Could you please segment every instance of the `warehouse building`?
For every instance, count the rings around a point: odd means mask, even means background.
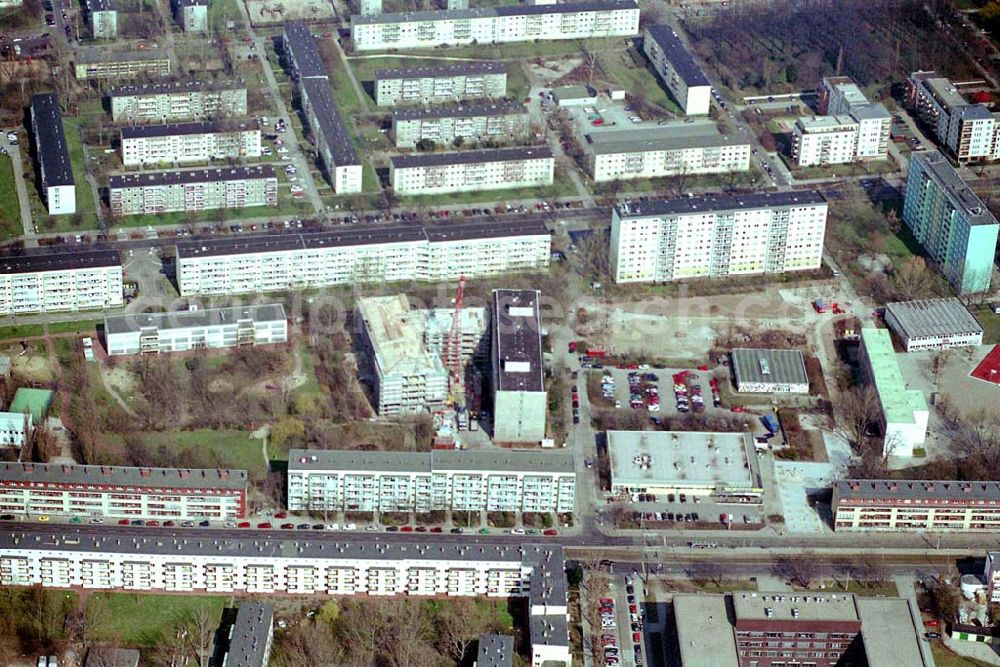
[[[571,666],[565,561],[560,545],[481,544],[376,542],[355,539],[342,543],[301,539],[213,539],[169,537],[153,540],[143,536],[110,538],[100,534],[62,533],[46,526],[25,524],[0,536],[0,585],[7,586],[140,591],[315,595],[422,596],[526,598],[532,667]]]
[[[118,216],[223,209],[237,209],[261,206],[278,206],[276,173],[272,165],[258,166],[163,172],[150,172],[113,176],[109,177],[109,201],[112,212]]]
[[[991,481],[892,480],[886,479],[864,480],[847,479],[834,481],[832,505],[835,531],[957,532],[985,532],[994,533],[1000,530],[1000,483]]]
[[[166,163],[189,164],[215,160],[261,158],[261,132],[257,123],[222,120],[159,125],[126,126],[120,129],[122,162],[127,167]]]
[[[490,384],[493,400],[493,439],[498,442],[536,443],[545,438],[547,402],[544,378],[544,363],[540,306],[541,295],[539,291],[498,289],[493,291],[493,301],[491,315],[491,369]]]
[[[185,33],[207,32],[209,28],[208,21],[208,0],[175,0],[175,10],[179,25]]]
[[[828,204],[822,195],[814,190],[757,194],[708,196],[616,204],[613,210],[610,257],[612,271],[616,282],[664,282],[694,278],[775,273],[818,269],[821,264]]]
[[[996,116],[984,105],[969,103],[950,80],[932,71],[919,71],[911,74],[907,82],[907,101],[919,119],[933,130],[939,144],[945,147],[962,163],[977,160],[992,160],[997,158],[997,137],[1000,127],[996,121]]]
[[[475,103],[418,109],[399,109],[393,112],[392,125],[392,134],[397,148],[414,148],[421,142],[431,142],[437,146],[451,146],[458,138],[465,143],[482,144],[500,144],[527,140],[531,134],[530,118],[526,106],[516,102],[499,102],[495,103]]]
[[[610,460],[611,494],[628,497],[632,494],[688,494],[694,496],[714,496],[720,499],[758,503],[763,492],[761,477],[751,434],[738,433],[645,431],[607,431],[606,436],[608,455]]]
[[[471,61],[456,64],[398,69],[380,69],[375,72],[375,97],[377,106],[391,106],[411,104],[426,104],[490,98],[503,98],[507,93],[507,72],[505,63],[494,61]]]
[[[283,50],[296,83],[299,100],[315,145],[327,172],[327,176],[336,194],[360,193],[363,188],[363,167],[332,94],[328,75],[308,26],[300,22],[290,22],[285,25],[283,40]]]
[[[435,48],[443,45],[488,44],[542,40],[575,39],[637,35],[639,31],[639,4],[633,0],[593,0],[543,5],[514,5],[464,9],[420,11],[351,17],[351,38],[357,50]]]
[[[897,362],[890,334],[887,330],[867,327],[861,329],[861,343],[859,357],[861,370],[866,382],[874,388],[878,399],[879,417],[883,438],[883,451],[885,455],[913,457],[915,447],[922,447],[925,441],[929,416],[927,404],[922,391],[908,389]]]
[[[118,35],[118,21],[117,10],[112,0],[86,0],[85,4],[91,25],[94,39],[100,39],[115,40]]]
[[[903,220],[932,260],[937,264],[944,275],[960,294],[989,292],[1000,224],[982,201],[970,188],[942,154],[936,150],[911,154],[903,208]]]
[[[475,150],[445,153],[432,153],[395,156],[390,158],[389,179],[396,195],[416,195],[547,186],[553,184],[554,170],[554,156],[546,145],[533,147]]]
[[[76,47],[73,64],[76,78],[93,80],[98,79],[140,78],[144,76],[169,76],[171,72],[171,65],[169,57],[161,53],[151,52],[113,52],[104,47]]]
[[[714,123],[683,123],[642,129],[612,130],[596,131],[586,135],[584,149],[588,154],[587,168],[595,182],[719,173],[744,172],[750,169],[751,146],[746,140],[735,135],[719,135]]]
[[[57,96],[52,93],[33,95],[31,106],[32,132],[36,142],[40,183],[47,209],[49,215],[62,215],[76,213],[76,194],[74,178]]]
[[[271,604],[249,600],[242,600],[239,605],[235,618],[226,633],[219,632],[216,636],[225,638],[216,642],[224,645],[216,649],[222,656],[221,667],[268,667],[273,641],[273,623],[274,609]]]
[[[937,350],[981,345],[984,331],[981,324],[957,298],[944,298],[886,303],[885,322],[901,341],[906,352],[927,350],[932,349]]]
[[[285,343],[288,339],[288,327],[286,315],[281,303],[200,310],[177,311],[166,313],[142,313],[106,317],[104,327],[108,356],[135,354],[165,353],[204,349],[212,349]]]
[[[712,87],[709,81],[674,31],[668,25],[653,25],[646,29],[643,42],[643,50],[664,83],[680,106],[685,115],[708,115],[710,108]]]
[[[244,81],[208,83],[188,81],[182,82],[136,84],[111,88],[108,94],[110,99],[112,120],[116,123],[167,123],[190,120],[214,120],[239,117],[247,114],[247,93]]]
[[[247,474],[246,470],[153,468],[70,464],[18,463],[0,463],[0,512],[22,514],[57,516],[97,516],[118,518],[167,520],[208,519],[225,520],[244,517],[246,513]]]
[[[65,247],[22,249],[0,255],[0,314],[9,315],[32,313],[96,310],[123,306],[122,264],[119,251],[103,248],[84,250],[69,250]]]
[[[293,450],[289,453],[288,476],[288,508],[295,511],[429,512],[438,510],[508,512],[570,513],[575,511],[575,467],[572,453],[567,451],[547,452],[492,448],[476,450],[436,450],[424,453],[335,450]]]
[[[797,350],[757,349],[739,348],[732,350],[731,356],[737,391],[751,393],[809,393],[809,382],[802,352]]]
[[[813,118],[799,118],[794,125],[792,135],[792,156],[799,167],[822,166],[833,164],[843,164],[853,162],[856,156],[859,125],[850,116],[821,116]]]

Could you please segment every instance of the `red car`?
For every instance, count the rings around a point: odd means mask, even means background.
[[[599,602],[603,606],[613,606],[613,600],[609,598],[601,598]]]
[[[272,524],[267,522],[262,522],[264,523],[259,523],[257,526],[258,529],[270,529],[272,528]]]
[[[146,527],[147,526],[151,526],[156,527],[160,525],[158,520],[150,520],[145,522]]]
[[[742,406],[733,406],[730,410],[734,413],[741,413],[745,412],[745,408]]]
[[[294,524],[290,523],[285,523],[280,526],[281,529],[294,529]]]
[[[287,513],[285,512],[279,512],[274,515],[274,518],[279,519],[283,519],[287,517]]]
[[[632,635],[633,642],[639,644],[637,643],[641,643],[641,633],[635,631]]]
[[[128,526],[130,522],[129,521],[128,519],[121,519],[118,521],[118,525],[124,526]]]
[[[400,532],[413,532],[413,529],[414,530],[412,526],[407,525],[405,526],[400,527]]]
[[[547,529],[543,531],[543,535],[548,536],[556,536],[559,534],[557,529]]]
[[[443,528],[439,526],[435,526],[430,528],[430,532],[433,533],[441,533],[443,532]]]
[[[242,521],[244,522],[239,522],[237,525],[238,528],[249,528],[251,527],[251,523],[247,521]]]
[[[924,625],[928,627],[938,627],[939,623],[936,619],[929,619],[924,621]]]

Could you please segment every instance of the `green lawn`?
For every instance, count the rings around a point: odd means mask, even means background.
[[[124,644],[152,647],[162,641],[165,632],[169,632],[193,617],[201,610],[205,610],[215,627],[220,622],[223,609],[232,601],[227,596],[165,595],[122,593],[93,593],[88,597],[87,606],[100,605],[104,613],[94,615],[102,620],[95,631],[98,636]]]
[[[1000,343],[1000,315],[994,313],[988,308],[977,310],[973,313],[984,328],[983,344],[993,344]]]
[[[989,663],[961,656],[953,653],[942,644],[934,641],[931,645],[931,650],[935,663],[936,667],[988,667]]]
[[[323,389],[318,380],[315,373],[315,362],[306,344],[300,343],[298,350],[302,360],[301,370],[306,379],[305,383],[295,389],[294,394],[323,394]]]
[[[39,324],[21,324],[19,325],[11,325],[0,327],[0,340],[25,338],[44,335],[43,325]]]
[[[225,465],[234,469],[245,469],[252,473],[263,474],[266,470],[261,448],[261,441],[249,438],[249,433],[244,431],[217,431],[203,429],[190,431],[142,432],[142,437],[149,445],[157,447],[163,445],[180,451],[192,447],[211,450],[217,453]]]
[[[627,50],[607,51],[600,54],[599,62],[602,74],[601,80],[630,91],[641,91],[645,96],[647,102],[661,106],[673,114],[682,115],[682,111],[679,105],[668,93],[658,77],[644,60],[639,64],[635,63]]]
[[[51,334],[75,333],[80,334],[92,334],[96,332],[97,326],[103,324],[103,320],[80,320],[76,321],[55,322],[48,324],[48,332]]]
[[[222,31],[225,27],[226,20],[238,20],[239,10],[235,0],[215,0],[208,5],[208,22],[210,29],[217,31]]]
[[[98,220],[93,193],[87,180],[87,172],[82,140],[80,133],[79,120],[72,118],[64,118],[64,129],[71,162],[73,174],[76,185],[76,210],[84,218],[83,229],[96,229]]]
[[[20,219],[19,203],[16,188],[14,172],[10,155],[2,155],[0,159],[0,238],[5,239],[20,236],[23,231]]]

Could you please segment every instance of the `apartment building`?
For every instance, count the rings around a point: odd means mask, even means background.
[[[108,355],[152,354],[178,352],[199,349],[214,349],[266,345],[288,342],[288,321],[282,304],[275,303],[200,310],[177,311],[165,313],[140,313],[106,317],[104,323],[105,342]]]
[[[396,195],[416,195],[547,186],[553,184],[554,170],[554,156],[546,145],[533,147],[474,150],[446,153],[431,153],[394,156],[390,158],[389,179]]]
[[[803,167],[850,163],[856,158],[859,125],[850,116],[822,116],[813,118],[799,118],[793,128],[792,156],[798,166]]]
[[[296,84],[299,101],[314,143],[324,165],[335,194],[361,193],[363,185],[363,167],[346,126],[341,117],[330,87],[329,78],[308,26],[300,22],[290,22],[285,24],[283,36],[283,50]]]
[[[444,45],[487,44],[541,40],[576,39],[637,35],[639,31],[639,5],[633,0],[594,0],[544,5],[519,5],[447,10],[420,11],[351,17],[351,37],[357,50],[433,48]]]
[[[481,450],[436,450],[424,453],[396,452],[368,452],[344,450],[293,450],[289,452],[288,477],[288,508],[295,511],[426,512],[440,510],[466,511],[571,513],[575,511],[575,471],[572,453],[564,451],[548,452],[494,448]]]
[[[952,153],[959,162],[997,159],[997,136],[1000,126],[996,122],[996,116],[983,105],[969,103],[951,81],[932,71],[913,72],[907,82],[907,97],[909,104],[920,120],[932,129],[938,142]]]
[[[667,25],[654,25],[647,28],[644,34],[643,45],[644,52],[674,98],[679,103],[685,115],[706,115],[710,112],[711,96],[711,84],[673,29]]]
[[[175,10],[178,23],[185,33],[190,33],[207,32],[209,28],[208,21],[208,0],[175,0]]]
[[[94,310],[121,307],[123,303],[122,268],[121,257],[117,250],[98,248],[83,250],[70,250],[63,247],[50,248],[25,248],[0,255],[0,314],[11,315],[32,313]]]
[[[507,72],[505,63],[494,61],[470,61],[448,65],[394,69],[380,69],[375,72],[375,97],[377,106],[391,106],[411,104],[426,104],[490,98],[503,98],[507,93]]]
[[[493,291],[493,300],[491,314],[491,347],[490,384],[493,406],[493,439],[498,442],[529,443],[539,442],[546,437],[547,397],[544,380],[544,362],[539,291],[498,289]]]
[[[880,103],[871,103],[858,86],[850,77],[824,77],[818,92],[818,106],[821,114],[832,116],[849,116],[858,126],[855,159],[883,159],[887,156],[892,117],[888,110]]]
[[[58,101],[54,93],[33,95],[30,109],[32,132],[36,142],[40,182],[47,210],[50,215],[64,215],[76,213],[76,196],[75,183]]]
[[[519,102],[498,102],[494,103],[471,103],[439,107],[404,109],[394,110],[392,120],[392,136],[397,148],[415,148],[420,142],[429,142],[437,146],[450,146],[457,140],[473,144],[500,144],[526,141],[531,135],[530,118],[526,107]]]
[[[514,638],[508,635],[490,634],[485,634],[480,636],[478,641],[476,657],[473,667],[514,667]]]
[[[908,389],[900,370],[888,330],[866,327],[861,329],[861,344],[859,354],[859,364],[865,381],[875,389],[878,405],[878,415],[883,441],[883,451],[886,456],[914,457],[914,449],[923,446],[926,436],[929,414],[926,401],[921,390]]]
[[[359,14],[362,16],[372,16],[381,14],[383,10],[383,5],[382,0],[359,0],[358,4]]]
[[[215,120],[245,116],[248,112],[246,87],[244,81],[205,83],[195,81],[163,83],[149,83],[129,85],[111,88],[108,94],[113,122],[122,124],[145,123],[167,123],[191,120]]]
[[[987,551],[986,554],[984,572],[982,577],[986,585],[988,601],[992,603],[1000,603],[1000,551]]]
[[[231,519],[244,517],[246,513],[247,472],[243,470],[155,468],[65,464],[19,463],[0,463],[0,512],[7,513],[58,516],[94,516],[148,520]]]
[[[225,641],[221,651],[222,657],[221,667],[268,667],[273,641],[273,623],[274,609],[272,604],[255,601],[245,600],[240,603],[235,618],[225,634]]]
[[[572,657],[569,647],[567,594],[563,549],[557,545],[478,544],[377,542],[363,538],[340,542],[303,539],[244,539],[165,537],[153,541],[144,535],[121,533],[113,538],[98,534],[64,533],[36,524],[25,524],[0,536],[0,585],[9,586],[138,591],[314,595],[517,597],[526,597],[532,667],[555,664],[571,667]]]
[[[613,209],[610,255],[612,271],[616,282],[666,282],[676,280],[785,272],[818,269],[821,264],[828,205],[821,193],[814,191],[693,197],[617,204]]]
[[[719,135],[713,123],[690,125],[682,123],[680,125],[652,127],[645,129],[615,130],[596,132],[586,135],[585,149],[588,154],[588,171],[595,182],[718,173],[744,172],[750,169],[751,146],[746,140],[735,135]]]
[[[150,172],[112,176],[109,179],[109,201],[112,212],[117,216],[140,215],[152,215],[171,212],[235,209],[263,206],[277,207],[278,203],[276,172],[271,164],[258,166],[161,172]]]
[[[903,220],[931,259],[960,294],[989,292],[1000,224],[982,201],[968,186],[940,152],[935,150],[911,154],[903,210]]]
[[[906,351],[942,350],[960,347],[972,347],[982,345],[984,329],[977,319],[959,299],[953,298],[927,299],[887,303],[884,317],[886,324],[898,338]]]
[[[92,29],[93,39],[104,39],[113,40],[117,38],[118,32],[118,21],[117,10],[112,0],[86,0],[85,5]]]
[[[10,447],[20,449],[29,441],[34,428],[33,417],[30,412],[0,412],[0,447]]]
[[[120,129],[122,161],[125,166],[130,167],[164,163],[187,164],[217,160],[255,158],[261,157],[261,132],[258,123],[220,120],[158,125],[126,126]]]
[[[98,79],[140,78],[144,76],[169,76],[171,72],[171,63],[169,57],[161,52],[113,52],[104,47],[94,47],[90,48],[76,47],[73,65],[76,79],[100,80]]]
[[[355,227],[334,232],[191,240],[178,242],[176,251],[178,282],[181,296],[240,294],[314,288],[336,285],[412,281],[441,281],[497,275],[516,272],[546,270],[550,261],[551,235],[541,222],[520,222],[494,223],[451,223],[447,225],[422,227],[407,226]]]
[[[979,532],[995,532],[1000,529],[1000,483],[991,481],[900,480],[879,479],[867,480],[846,479],[834,481],[832,505],[835,531]]]

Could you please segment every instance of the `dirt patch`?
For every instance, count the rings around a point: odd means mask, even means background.
[[[224,379],[218,378],[211,381],[208,386],[208,390],[213,393],[233,392],[233,387],[232,383]]]
[[[583,61],[582,57],[576,56],[569,56],[564,58],[554,59],[537,59],[525,66],[529,77],[540,86],[551,86],[554,82],[558,82],[582,65]]]
[[[110,387],[116,391],[119,395],[131,395],[135,389],[135,378],[133,374],[129,372],[127,368],[121,366],[117,366],[113,368],[102,366],[101,371]]]
[[[51,381],[53,376],[50,362],[47,357],[30,355],[18,356],[12,358],[12,371],[28,379],[40,381]]]

